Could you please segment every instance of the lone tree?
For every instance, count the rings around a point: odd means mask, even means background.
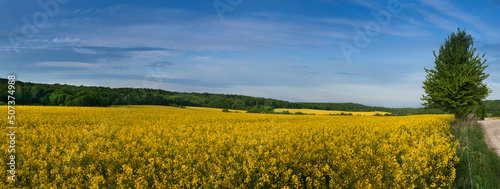
[[[474,42],[474,38],[463,30],[462,32],[459,27],[457,33],[453,32],[446,40],[444,44],[440,47],[438,56],[433,50],[435,61],[435,65],[434,69],[425,69],[427,74],[426,79],[423,83],[423,88],[426,94],[421,99],[426,102],[421,104],[427,108],[433,108],[440,109],[454,113],[456,118],[463,118],[472,112],[485,112],[476,110],[483,107],[482,100],[488,96],[492,91],[482,82],[490,75],[483,72],[489,66],[485,65],[486,59],[481,60],[486,55],[484,54],[479,58],[479,54],[475,54],[476,50],[473,46]],[[485,115],[478,115],[483,117]]]

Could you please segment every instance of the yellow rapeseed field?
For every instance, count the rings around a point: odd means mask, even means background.
[[[17,106],[16,157],[16,179],[14,183],[7,180],[8,140],[5,136],[1,143],[0,155],[3,165],[0,169],[4,176],[0,183],[0,188],[233,188],[431,188],[439,187],[448,188],[455,177],[455,165],[458,159],[455,153],[456,142],[452,142],[449,121],[454,118],[450,115],[427,115],[398,117],[366,116],[306,116],[198,111],[181,108],[154,106],[135,106],[141,108],[115,107],[104,108],[88,107],[51,107]],[[4,105],[0,110],[3,136],[7,131],[7,109]]]
[[[327,110],[307,109],[297,109],[281,108],[277,108],[279,109],[274,109],[275,112],[280,112],[287,111],[293,114],[294,113],[299,112],[308,114],[323,115],[342,114],[340,113],[348,114],[350,113],[355,116],[372,116],[378,113],[379,114],[383,115],[387,114],[391,114],[388,112],[379,111],[361,112],[347,111]]]

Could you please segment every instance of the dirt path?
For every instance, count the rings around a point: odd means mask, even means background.
[[[488,120],[484,121],[479,121],[479,122],[482,126],[484,130],[485,136],[485,138],[490,147],[494,148],[498,155],[500,156],[500,120]]]

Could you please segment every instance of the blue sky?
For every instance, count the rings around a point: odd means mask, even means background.
[[[374,1],[338,0],[285,1],[243,0],[190,1],[173,0],[151,1],[42,0],[38,1],[18,0],[0,1],[0,77],[4,78],[10,73],[15,73],[20,81],[116,87],[158,88],[173,91],[239,94],[303,102],[351,102],[390,107],[420,107],[423,91],[421,87],[425,76],[424,67],[432,68],[434,64],[433,50],[437,51],[448,35],[459,27],[464,28],[475,37],[475,46],[480,54],[485,52],[490,76],[486,82],[493,92],[487,99],[500,99],[500,0],[457,1],[445,0],[400,0]]]

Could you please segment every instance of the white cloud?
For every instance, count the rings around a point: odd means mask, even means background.
[[[33,64],[36,66],[43,67],[69,67],[86,68],[92,68],[101,67],[98,65],[89,63],[79,62],[38,62]]]
[[[170,79],[174,79],[172,77],[164,75],[145,75],[145,77],[159,78]]]
[[[75,42],[79,42],[80,40],[79,38],[75,38],[66,37],[62,38],[54,38],[52,41],[56,43],[60,43]]]
[[[78,53],[85,54],[95,54],[99,53],[97,51],[85,48],[74,48],[73,51]]]

